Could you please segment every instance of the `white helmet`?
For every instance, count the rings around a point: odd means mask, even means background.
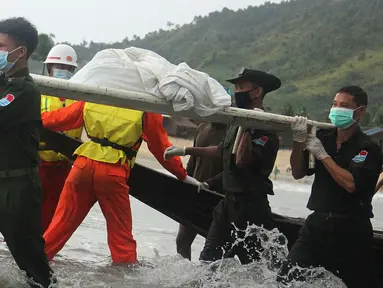
[[[48,54],[46,59],[44,63],[47,64],[64,64],[76,67],[78,67],[77,62],[77,55],[75,51],[71,46],[64,44],[58,44],[52,48]]]

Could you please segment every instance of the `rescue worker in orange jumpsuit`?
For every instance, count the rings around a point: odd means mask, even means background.
[[[39,168],[39,173],[42,185],[43,192],[42,213],[42,232],[44,233],[51,222],[61,194],[65,181],[71,169],[72,163],[67,157],[50,149],[45,143],[41,142],[39,149],[39,154],[41,161]],[[77,55],[75,51],[71,46],[64,44],[58,44],[51,49],[46,58],[45,63],[50,77],[64,79],[68,80],[72,77],[77,66]],[[75,101],[63,98],[41,95],[41,113],[52,111],[73,104]],[[81,139],[82,128],[64,132],[69,136],[77,139]]]
[[[108,243],[111,253],[113,263],[133,263],[137,262],[136,243],[132,234],[132,217],[127,182],[135,162],[136,156],[142,140],[146,141],[151,152],[161,164],[165,168],[179,179],[187,183],[201,183],[187,175],[179,157],[175,157],[168,161],[164,160],[163,153],[171,144],[162,123],[162,116],[157,114],[90,103],[76,102],[70,106],[51,112],[46,112],[42,114],[43,125],[47,128],[56,131],[64,131],[79,128],[84,124],[88,137],[90,141],[83,143],[74,153],[78,156],[66,181],[52,222],[44,236],[46,243],[45,250],[50,261],[62,248],[81,223],[94,204],[98,201],[107,223]]]

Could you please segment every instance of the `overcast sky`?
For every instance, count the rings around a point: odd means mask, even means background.
[[[0,19],[16,16],[23,16],[35,24],[40,33],[54,33],[57,41],[67,41],[78,44],[83,40],[109,42],[120,41],[127,36],[131,39],[133,35],[143,36],[147,33],[161,28],[165,29],[167,21],[180,24],[191,22],[196,15],[206,15],[211,12],[220,10],[225,7],[236,10],[240,8],[245,8],[250,5],[257,6],[267,1],[263,0],[140,0],[71,0],[18,0],[14,2],[4,0],[3,6],[0,10]],[[280,2],[280,0],[272,0],[269,2]]]

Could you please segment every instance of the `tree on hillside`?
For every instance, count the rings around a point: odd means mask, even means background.
[[[298,103],[306,107],[306,112],[312,119],[329,121],[327,108],[331,105],[335,91],[344,85],[361,85],[368,93],[370,103],[376,106],[383,105],[383,98],[380,94],[383,89],[383,73],[380,65],[383,60],[383,16],[382,1],[374,0],[331,1],[325,0],[297,0],[293,1],[283,1],[279,4],[270,3],[257,7],[251,7],[234,11],[227,9],[204,16],[196,16],[191,23],[183,25],[176,29],[174,23],[167,21],[166,30],[149,33],[143,38],[135,36],[131,39],[125,39],[119,43],[91,43],[87,46],[73,45],[78,54],[80,63],[85,63],[101,50],[109,48],[124,48],[133,46],[151,50],[161,55],[174,64],[185,62],[191,67],[207,73],[219,81],[224,81],[230,75],[235,75],[241,67],[250,67],[276,74],[282,81],[282,87],[268,97],[268,103],[277,113],[282,104],[280,99],[289,99],[290,103]],[[292,109],[285,109],[284,114],[292,114]],[[300,112],[297,107],[293,104],[295,112]],[[375,114],[370,105],[369,112]]]
[[[373,123],[373,124],[377,126],[382,126],[383,128],[383,108],[382,108],[378,110],[374,116]]]
[[[369,127],[371,123],[372,118],[370,113],[367,111],[364,116],[361,120],[360,125],[362,127]]]
[[[166,23],[166,26],[170,29],[172,29],[175,25],[173,22],[169,21]]]
[[[38,39],[39,41],[38,46],[34,53],[31,56],[32,60],[43,61],[45,60],[47,55],[52,48],[55,44],[53,39],[55,35],[51,34],[46,34],[42,33],[44,34],[39,34]]]
[[[287,104],[286,102],[281,111],[282,116],[283,115],[290,116],[294,116],[294,111],[292,105],[288,102]]]
[[[88,42],[84,39],[81,43],[80,46],[86,48],[88,46]]]
[[[296,114],[299,116],[309,117],[309,114],[307,109],[306,106],[302,106],[298,113]]]

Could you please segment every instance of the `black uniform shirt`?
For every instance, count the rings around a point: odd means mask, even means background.
[[[307,208],[311,210],[322,212],[351,213],[358,213],[366,216],[373,217],[371,204],[373,196],[375,192],[375,187],[382,165],[382,155],[379,146],[375,143],[359,129],[355,133],[352,137],[342,144],[339,150],[337,150],[336,139],[337,136],[336,129],[330,131],[320,130],[317,132],[317,136],[321,141],[328,155],[342,168],[350,172],[354,176],[356,191],[353,193],[349,193],[339,185],[336,182],[329,173],[321,161],[316,161],[315,166],[315,171],[309,171],[308,175],[312,175],[315,172],[315,177],[310,198],[308,202]]]
[[[252,141],[252,155],[255,159],[254,164],[245,168],[238,168],[236,164],[236,155],[232,154],[234,144],[238,129],[238,127],[232,126],[228,127],[224,141],[220,144],[222,148],[222,155],[224,170],[220,175],[220,179],[216,177],[208,183],[224,191],[230,193],[235,193],[250,192],[262,195],[270,194],[274,195],[272,182],[268,178],[273,169],[279,147],[279,138],[275,133],[253,129],[249,129],[247,133],[251,133]],[[215,184],[219,180],[221,180],[221,187],[217,187]]]
[[[0,171],[20,169],[33,167],[37,165],[39,141],[39,135],[38,131],[41,126],[41,119],[40,108],[41,96],[38,88],[29,74],[28,67],[19,71],[10,77],[5,77],[4,74],[0,75]]]

